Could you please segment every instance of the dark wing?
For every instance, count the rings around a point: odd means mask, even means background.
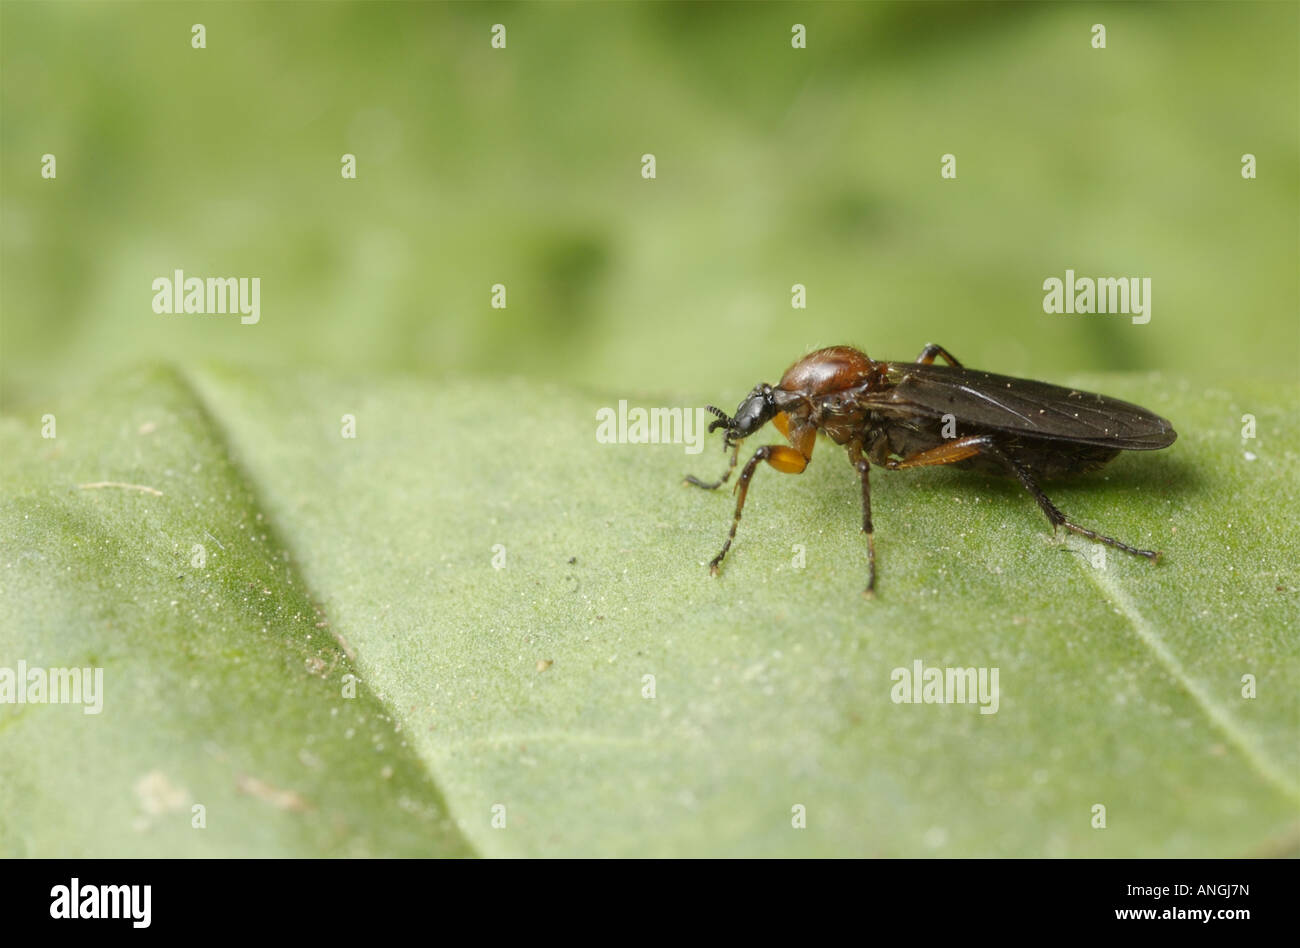
[[[1167,447],[1177,436],[1169,421],[1145,409],[1121,400],[1046,383],[938,364],[889,363],[887,372],[893,387],[883,392],[872,393],[863,398],[876,412],[904,415],[917,412],[934,418],[950,413],[965,422],[1014,434],[1131,450],[1147,450]]]

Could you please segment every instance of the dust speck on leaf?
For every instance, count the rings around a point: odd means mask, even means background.
[[[304,812],[312,808],[297,791],[282,789],[249,775],[241,774],[236,777],[236,789],[240,792],[268,803],[278,809],[296,812]]]
[[[179,810],[183,807],[188,797],[187,791],[173,784],[165,774],[158,770],[154,770],[139,778],[133,786],[142,809],[150,816],[158,816]]]

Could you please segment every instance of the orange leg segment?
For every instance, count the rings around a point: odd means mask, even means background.
[[[888,460],[885,466],[892,470],[924,466],[933,466],[954,463],[982,453],[987,445],[987,439],[980,436],[971,436],[953,440],[917,453],[900,460]]]

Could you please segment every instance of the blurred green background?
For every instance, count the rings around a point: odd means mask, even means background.
[[[1294,387],[1300,356],[1300,8],[1295,4],[664,4],[0,3],[0,381],[5,555],[0,644],[14,654],[109,666],[122,711],[108,730],[52,715],[10,717],[0,748],[21,762],[0,785],[0,853],[575,853],[1218,855],[1295,850],[1295,532],[1284,515],[1295,482]],[[849,341],[883,358],[911,359],[933,340],[975,367],[1064,381],[1072,374],[1169,415],[1180,443],[1054,495],[1083,521],[1174,554],[1162,568],[1117,561],[1113,577],[1049,547],[1051,532],[1014,483],[980,496],[936,477],[876,481],[886,595],[863,611],[859,487],[840,463],[755,492],[740,543],[716,583],[704,567],[725,534],[731,500],[680,488],[681,473],[715,474],[722,458],[607,450],[593,440],[592,406],[648,396],[730,405],[811,347]],[[1008,715],[900,715],[876,676],[916,659],[1006,667]],[[1151,277],[1152,320],[1043,314],[1043,282],[1065,274]],[[261,277],[261,319],[154,314],[152,281],[179,268],[191,276]],[[197,837],[182,819],[137,830],[138,780],[157,769],[213,806],[214,832]],[[342,635],[375,702],[334,718],[311,660],[340,661],[320,623]],[[239,790],[242,772],[321,804],[314,815],[282,810]],[[791,836],[789,793],[816,802],[808,832]],[[1115,830],[1094,834],[1086,807],[1114,799]],[[1261,674],[1260,702],[1237,700],[1242,669]],[[488,826],[489,805],[510,799],[510,836]],[[638,692],[647,667],[664,683],[652,712]],[[1247,453],[1238,425],[1257,411],[1261,436]],[[41,414],[58,410],[59,443],[38,437]],[[792,541],[807,545],[811,569],[785,566]],[[363,438],[340,437],[342,412],[362,418]],[[496,543],[510,544],[511,570],[489,564]],[[157,485],[162,495],[90,487],[101,484]],[[358,156],[358,180],[340,178],[342,154]],[[808,49],[791,49],[791,24],[807,25]],[[808,309],[791,309],[791,284],[807,286]],[[492,24],[507,24],[507,49],[490,48]],[[957,155],[958,179],[939,177],[943,154]],[[209,536],[211,566],[185,566]],[[508,309],[491,308],[492,284],[508,286]],[[1258,157],[1258,180],[1240,177],[1245,152]],[[57,155],[58,179],[40,177],[43,154]],[[191,48],[191,24],[205,24],[207,49]],[[1092,24],[1106,25],[1107,49],[1092,49]],[[645,152],[657,156],[657,179],[640,176]]]
[[[2,394],[24,400],[140,360],[224,360],[270,372],[299,365],[380,374],[515,374],[564,380],[599,391],[688,391],[701,398],[736,396],[816,345],[851,342],[880,358],[912,359],[925,341],[938,341],[976,367],[1051,378],[1073,371],[1168,369],[1195,374],[1293,377],[1300,358],[1297,284],[1300,145],[1297,4],[803,4],[3,3]],[[1044,315],[1042,281],[1070,267],[1082,275],[1152,277],[1153,320],[1143,327],[1117,317]],[[178,268],[197,276],[261,276],[262,321],[153,314],[151,281]],[[340,155],[357,154],[358,180],[340,178]],[[956,154],[958,179],[940,179],[940,155]],[[791,24],[807,24],[808,49],[791,49]],[[58,180],[40,178],[42,154],[57,155]],[[791,284],[807,285],[808,309],[791,309]],[[1240,177],[1244,152],[1258,156],[1258,180]],[[490,286],[507,285],[508,309],[490,307]],[[656,154],[658,179],[642,179],[640,156]],[[490,48],[490,27],[507,25],[507,49]],[[206,25],[207,49],[191,49],[191,24]],[[1091,24],[1107,26],[1107,49],[1091,48]]]

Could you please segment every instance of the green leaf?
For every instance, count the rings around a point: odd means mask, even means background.
[[[625,396],[634,405],[730,404],[740,393],[587,393],[541,383],[256,375],[217,367],[181,377],[163,369],[124,376],[87,397],[6,418],[1,664],[103,665],[105,710],[95,717],[66,706],[0,706],[0,850],[7,854],[403,853],[513,855],[947,855],[1218,856],[1294,851],[1300,796],[1297,552],[1289,496],[1298,472],[1294,392],[1248,381],[1213,388],[1171,376],[1078,377],[1071,382],[1143,404],[1173,420],[1181,437],[1169,451],[1123,456],[1103,472],[1048,487],[1053,500],[1080,522],[1166,554],[1158,567],[1111,551],[1099,570],[1089,543],[1054,536],[1017,485],[956,471],[875,472],[872,498],[881,572],[878,600],[865,602],[859,485],[838,448],[825,441],[799,478],[760,468],[723,574],[706,569],[731,524],[732,494],[682,487],[682,473],[716,475],[724,464],[716,439],[698,456],[677,445],[598,444],[595,412]],[[895,704],[891,672],[915,663],[1000,670],[997,713],[967,704]],[[167,787],[184,788],[184,808],[155,810]],[[341,675],[354,668],[361,680],[356,699],[341,698]],[[190,829],[190,802],[208,805],[208,829]],[[94,481],[150,486],[163,496],[122,488],[77,489]],[[58,439],[41,440],[39,417],[57,414]],[[1245,413],[1255,415],[1258,438],[1242,441]],[[194,543],[209,551],[205,568],[189,565]],[[806,829],[792,829],[792,807],[806,808]],[[1243,675],[1254,675],[1257,697],[1243,698]],[[1106,807],[1106,829],[1093,828],[1094,805]],[[356,438],[343,437],[344,415],[354,415]]]
[[[103,668],[102,707],[95,715],[68,704],[0,704],[0,856],[130,856],[463,855],[471,850],[449,819],[440,794],[388,707],[366,687],[352,700],[343,698],[344,676],[353,670],[334,624],[305,586],[288,549],[230,455],[217,425],[186,383],[167,369],[119,377],[88,397],[70,398],[3,421],[4,499],[0,506],[0,668]],[[41,415],[54,414],[56,438],[42,439]],[[195,567],[195,546],[203,546],[203,567]]]

